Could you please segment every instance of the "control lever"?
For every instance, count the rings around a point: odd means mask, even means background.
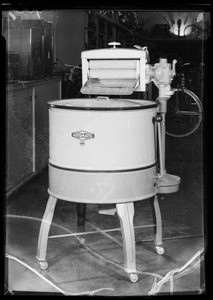
[[[134,45],[134,46],[136,49],[145,51],[146,55],[147,63],[149,63],[150,62],[150,58],[148,48],[147,46],[141,47],[143,46],[138,45]]]
[[[139,45],[134,45],[135,48],[139,50],[142,50],[142,47]]]
[[[175,58],[172,62],[171,76],[172,77],[174,77],[176,74],[176,70],[175,69],[177,62],[177,61]]]

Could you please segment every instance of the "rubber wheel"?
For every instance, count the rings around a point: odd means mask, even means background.
[[[39,265],[42,270],[44,270],[48,268],[48,263],[45,261],[41,262],[39,262]]]
[[[165,254],[164,253],[164,248],[160,246],[156,246],[156,250],[159,255]]]
[[[133,282],[134,283],[138,281],[138,275],[134,273],[130,274],[129,273],[129,277],[132,283]]]

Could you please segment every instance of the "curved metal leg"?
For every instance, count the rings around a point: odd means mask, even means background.
[[[162,243],[162,221],[160,209],[158,199],[158,195],[155,195],[154,200],[154,206],[156,222],[156,230],[155,241],[156,249],[158,254],[162,254],[164,253],[164,249],[161,247]]]
[[[131,278],[132,274],[136,275],[135,272],[137,272],[136,267],[136,263],[135,242],[135,238],[133,222],[134,212],[134,206],[133,202],[129,203],[116,204],[117,213],[120,221],[122,233],[123,243],[124,258],[125,266],[125,270],[130,276],[131,281],[137,281],[137,278],[136,280]]]
[[[77,231],[80,232],[85,232],[85,222],[86,208],[86,204],[84,203],[77,203]]]
[[[52,220],[54,213],[55,208],[57,200],[57,199],[51,196],[49,196],[45,211],[40,228],[38,243],[37,251],[37,255],[36,257],[39,262],[45,262],[46,258],[47,247],[48,237],[49,232]],[[47,267],[45,264],[43,268],[45,268]]]

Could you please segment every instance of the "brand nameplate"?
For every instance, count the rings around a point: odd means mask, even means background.
[[[73,137],[79,140],[80,140],[80,145],[83,146],[85,145],[85,141],[91,139],[92,139],[96,136],[94,135],[96,134],[92,133],[82,130],[74,132],[70,135]]]

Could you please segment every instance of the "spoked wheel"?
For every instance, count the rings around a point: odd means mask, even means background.
[[[195,25],[196,24],[192,24],[187,26],[186,26],[184,30],[184,36],[188,39],[197,39],[200,34],[200,30],[199,26]]]
[[[191,91],[186,89],[174,89],[175,92],[167,102],[166,125],[166,134],[173,137],[185,137],[190,135],[194,133],[200,125],[202,120],[203,112],[203,107],[202,103],[198,97]]]

